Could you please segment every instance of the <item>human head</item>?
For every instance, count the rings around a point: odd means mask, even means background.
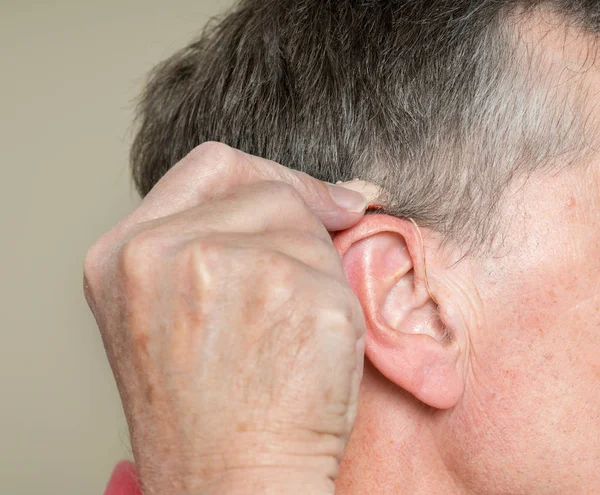
[[[379,185],[388,193],[381,214],[368,217],[358,228],[341,234],[336,241],[353,287],[362,302],[369,328],[367,351],[369,359],[356,438],[349,451],[358,464],[379,456],[378,471],[395,457],[405,459],[406,443],[381,448],[379,437],[401,439],[409,423],[421,425],[421,434],[412,433],[413,446],[427,441],[436,448],[425,455],[448,471],[458,486],[480,493],[573,493],[592,485],[593,466],[600,462],[600,397],[596,389],[600,350],[596,285],[600,249],[595,242],[600,218],[594,217],[594,180],[600,180],[600,161],[596,155],[599,79],[595,63],[597,36],[600,32],[600,4],[593,0],[518,1],[481,0],[397,1],[245,0],[194,43],[156,68],[140,103],[140,127],[132,151],[135,182],[144,195],[165,172],[196,145],[209,140],[219,141],[332,182],[359,177]],[[359,483],[349,467],[341,477],[346,489]],[[565,423],[577,405],[582,408],[572,426]],[[374,446],[369,455],[353,456],[353,452],[365,452],[367,442]],[[567,467],[566,453],[579,462]],[[547,486],[541,486],[540,473],[547,475]],[[550,472],[553,454],[559,467]],[[585,428],[597,434],[586,439]]]

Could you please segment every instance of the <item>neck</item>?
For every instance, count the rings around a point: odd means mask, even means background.
[[[447,468],[441,458],[433,427],[435,411],[419,402],[387,380],[367,361],[359,398],[359,408],[358,417],[340,471],[340,476],[336,483],[336,494],[351,495],[370,493],[402,495],[437,494],[451,494],[465,493],[465,489],[460,489],[456,479]]]

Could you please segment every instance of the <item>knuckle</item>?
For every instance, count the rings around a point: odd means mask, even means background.
[[[359,321],[354,318],[354,311],[349,307],[336,306],[334,307],[329,307],[316,315],[317,326],[319,330],[319,333],[335,335],[343,341],[353,341],[361,335]]]
[[[328,318],[332,324],[333,323],[336,328],[343,329],[353,329],[355,320],[354,316],[355,310],[354,312],[353,304],[342,304],[341,302],[330,308],[328,314]]]
[[[145,230],[134,235],[122,245],[118,255],[118,270],[122,275],[126,282],[137,282],[144,279],[149,267],[153,266],[161,249],[161,239],[157,232],[150,230]]]
[[[355,334],[360,323],[362,312],[357,298],[348,285],[337,280],[332,280],[327,292],[328,296],[323,300],[324,304],[320,307],[320,319],[322,323],[328,327],[335,328],[339,331]]]
[[[86,300],[90,306],[93,300],[93,295],[100,284],[107,267],[107,259],[113,243],[108,234],[104,234],[89,248],[85,254],[83,262],[83,289]]]
[[[214,169],[228,168],[230,164],[236,160],[237,156],[237,151],[229,146],[220,142],[208,141],[197,146],[187,155],[187,159],[194,164],[201,163],[210,163],[211,168]]]
[[[214,280],[213,275],[216,269],[223,268],[226,263],[224,246],[214,238],[207,237],[197,238],[185,244],[179,251],[176,256],[176,263],[177,269],[185,275],[191,275],[195,281],[201,283],[200,288],[205,287]]]
[[[279,275],[283,275],[287,276],[292,273],[298,270],[298,263],[296,260],[285,253],[277,250],[269,250],[262,256],[265,258],[268,265],[273,266],[274,270],[268,272],[270,276],[278,277]],[[258,250],[256,255],[261,256],[261,254]]]
[[[283,253],[278,251],[267,251],[269,252],[256,253],[256,263],[257,273],[261,274],[260,276],[267,291],[271,294],[273,302],[283,301],[287,301],[297,289],[297,278],[300,267],[300,263],[294,259]]]
[[[291,205],[295,207],[301,206],[306,208],[306,206],[303,198],[299,191],[291,185],[285,182],[279,181],[266,181],[265,186],[271,189],[268,191],[272,197],[273,201],[277,204],[282,206]]]

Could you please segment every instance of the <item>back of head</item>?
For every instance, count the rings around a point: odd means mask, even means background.
[[[498,228],[497,206],[510,181],[540,168],[551,168],[578,160],[586,150],[587,95],[583,76],[568,86],[555,84],[562,68],[552,69],[551,62],[538,47],[539,34],[528,33],[528,19],[545,14],[554,30],[576,29],[586,39],[586,49],[592,49],[600,26],[600,3],[594,0],[519,1],[515,0],[370,0],[359,2],[352,0],[243,0],[226,17],[206,29],[202,37],[155,69],[139,106],[139,130],[132,151],[134,178],[139,191],[145,195],[167,170],[195,146],[209,140],[220,141],[251,154],[264,157],[330,182],[358,177],[381,185],[389,194],[385,210],[391,214],[411,218],[449,238],[474,246],[484,244]]]

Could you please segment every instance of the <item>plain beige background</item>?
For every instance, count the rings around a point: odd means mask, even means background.
[[[0,494],[101,494],[116,460],[129,456],[127,433],[118,396],[99,336],[81,291],[82,258],[93,241],[135,206],[139,200],[129,183],[127,155],[132,136],[133,102],[149,69],[199,33],[208,18],[229,6],[232,0],[105,0],[101,2],[74,0],[0,0],[0,162],[2,166],[2,189],[0,205],[1,306],[0,377]]]

